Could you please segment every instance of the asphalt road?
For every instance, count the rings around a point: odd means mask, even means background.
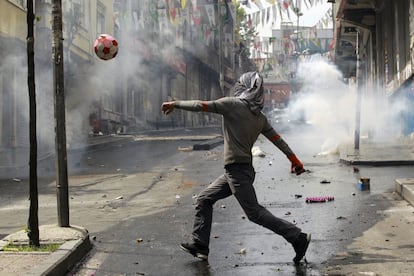
[[[288,160],[266,140],[259,140],[257,144],[266,154],[265,158],[255,157],[254,162],[257,174],[255,185],[259,201],[277,216],[282,217],[299,225],[304,231],[312,233],[312,242],[307,255],[309,265],[297,267],[292,265],[293,249],[283,239],[267,230],[248,221],[233,196],[218,202],[215,207],[209,262],[200,262],[179,249],[178,244],[189,239],[192,223],[194,195],[222,173],[222,145],[210,151],[182,151],[194,142],[189,140],[124,141],[88,152],[78,152],[70,157],[71,167],[70,194],[71,224],[88,228],[95,247],[80,265],[67,275],[321,275],[323,269],[332,262],[336,254],[346,251],[348,246],[384,218],[383,212],[393,204],[394,178],[413,177],[412,167],[361,167],[357,173],[353,168],[339,163],[336,155],[318,155],[325,139],[312,135],[295,136],[288,132],[284,136],[310,172],[298,176],[290,174]],[[1,183],[1,191],[0,215],[2,219],[0,234],[19,230],[27,221],[27,192],[22,189],[24,182]],[[56,221],[56,203],[54,183],[46,179],[40,183],[40,224],[49,224]],[[309,196],[335,196],[335,201],[319,204],[307,204],[304,199]],[[358,191],[356,184],[358,179],[363,176],[371,178],[371,191]]]

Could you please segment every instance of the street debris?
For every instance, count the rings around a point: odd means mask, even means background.
[[[353,171],[354,173],[358,173],[359,172],[359,168],[355,167],[353,167]]]
[[[193,147],[189,146],[191,147],[178,147],[178,151],[189,152],[189,151],[193,151]]]
[[[289,211],[284,214],[286,215],[291,215],[291,212]]]
[[[262,158],[266,156],[266,154],[259,148],[261,147],[255,146],[253,147],[252,148],[252,155],[255,157],[262,157]]]
[[[269,161],[269,166],[273,165],[272,164],[272,161]]]
[[[328,184],[332,183],[328,180],[325,179],[319,182],[322,184]]]
[[[21,182],[22,180],[18,178],[13,178],[12,180],[15,182]]]
[[[221,205],[220,207],[221,209],[225,209],[227,207],[225,205]]]
[[[302,195],[300,194],[296,194],[294,195],[296,199],[301,198],[302,198]]]
[[[335,219],[340,220],[345,220],[348,218],[341,216],[339,216]]]
[[[374,276],[379,275],[377,273],[373,272],[359,272],[359,274],[363,275]]]
[[[123,196],[119,196],[114,199],[119,200],[123,199]]]
[[[334,197],[332,196],[324,196],[320,197],[307,197],[306,199],[306,203],[324,203],[329,201],[333,201],[334,199]]]
[[[143,242],[143,239],[142,238],[138,238],[137,240],[136,238],[137,243],[139,243]]]
[[[362,191],[370,190],[370,178],[369,178],[363,177],[365,178],[360,178],[357,185],[359,190]]]
[[[240,248],[239,254],[244,255],[247,253],[247,249],[246,248],[242,248],[241,250]]]

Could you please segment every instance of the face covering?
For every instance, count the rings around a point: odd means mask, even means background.
[[[248,72],[243,74],[236,83],[234,87],[234,96],[241,99],[245,101],[252,112],[256,114],[260,113],[263,108],[264,103],[263,88],[263,78],[256,72]]]

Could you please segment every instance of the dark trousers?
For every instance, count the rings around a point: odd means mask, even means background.
[[[219,177],[198,195],[196,207],[196,211],[192,235],[194,242],[204,246],[209,246],[212,221],[213,206],[216,201],[223,199],[233,194],[240,204],[249,220],[270,230],[283,237],[289,242],[294,242],[302,230],[288,221],[276,217],[265,208],[258,203],[253,183],[255,178],[255,171],[251,164],[236,164],[238,163],[225,166],[225,173]]]

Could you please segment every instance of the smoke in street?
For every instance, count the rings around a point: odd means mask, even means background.
[[[314,57],[310,60],[300,63],[298,71],[298,77],[301,82],[301,87],[299,92],[295,96],[290,104],[290,113],[299,116],[311,125],[311,135],[321,138],[322,144],[318,145],[321,154],[337,153],[339,144],[350,143],[354,143],[354,135],[356,126],[357,96],[357,90],[354,82],[345,83],[342,74],[336,67],[318,57]],[[362,87],[361,90],[362,95],[361,99],[360,118],[360,136],[361,142],[365,139],[372,141],[387,141],[400,137],[402,133],[400,114],[407,108],[403,102],[395,102],[391,103],[378,92],[366,87]]]

